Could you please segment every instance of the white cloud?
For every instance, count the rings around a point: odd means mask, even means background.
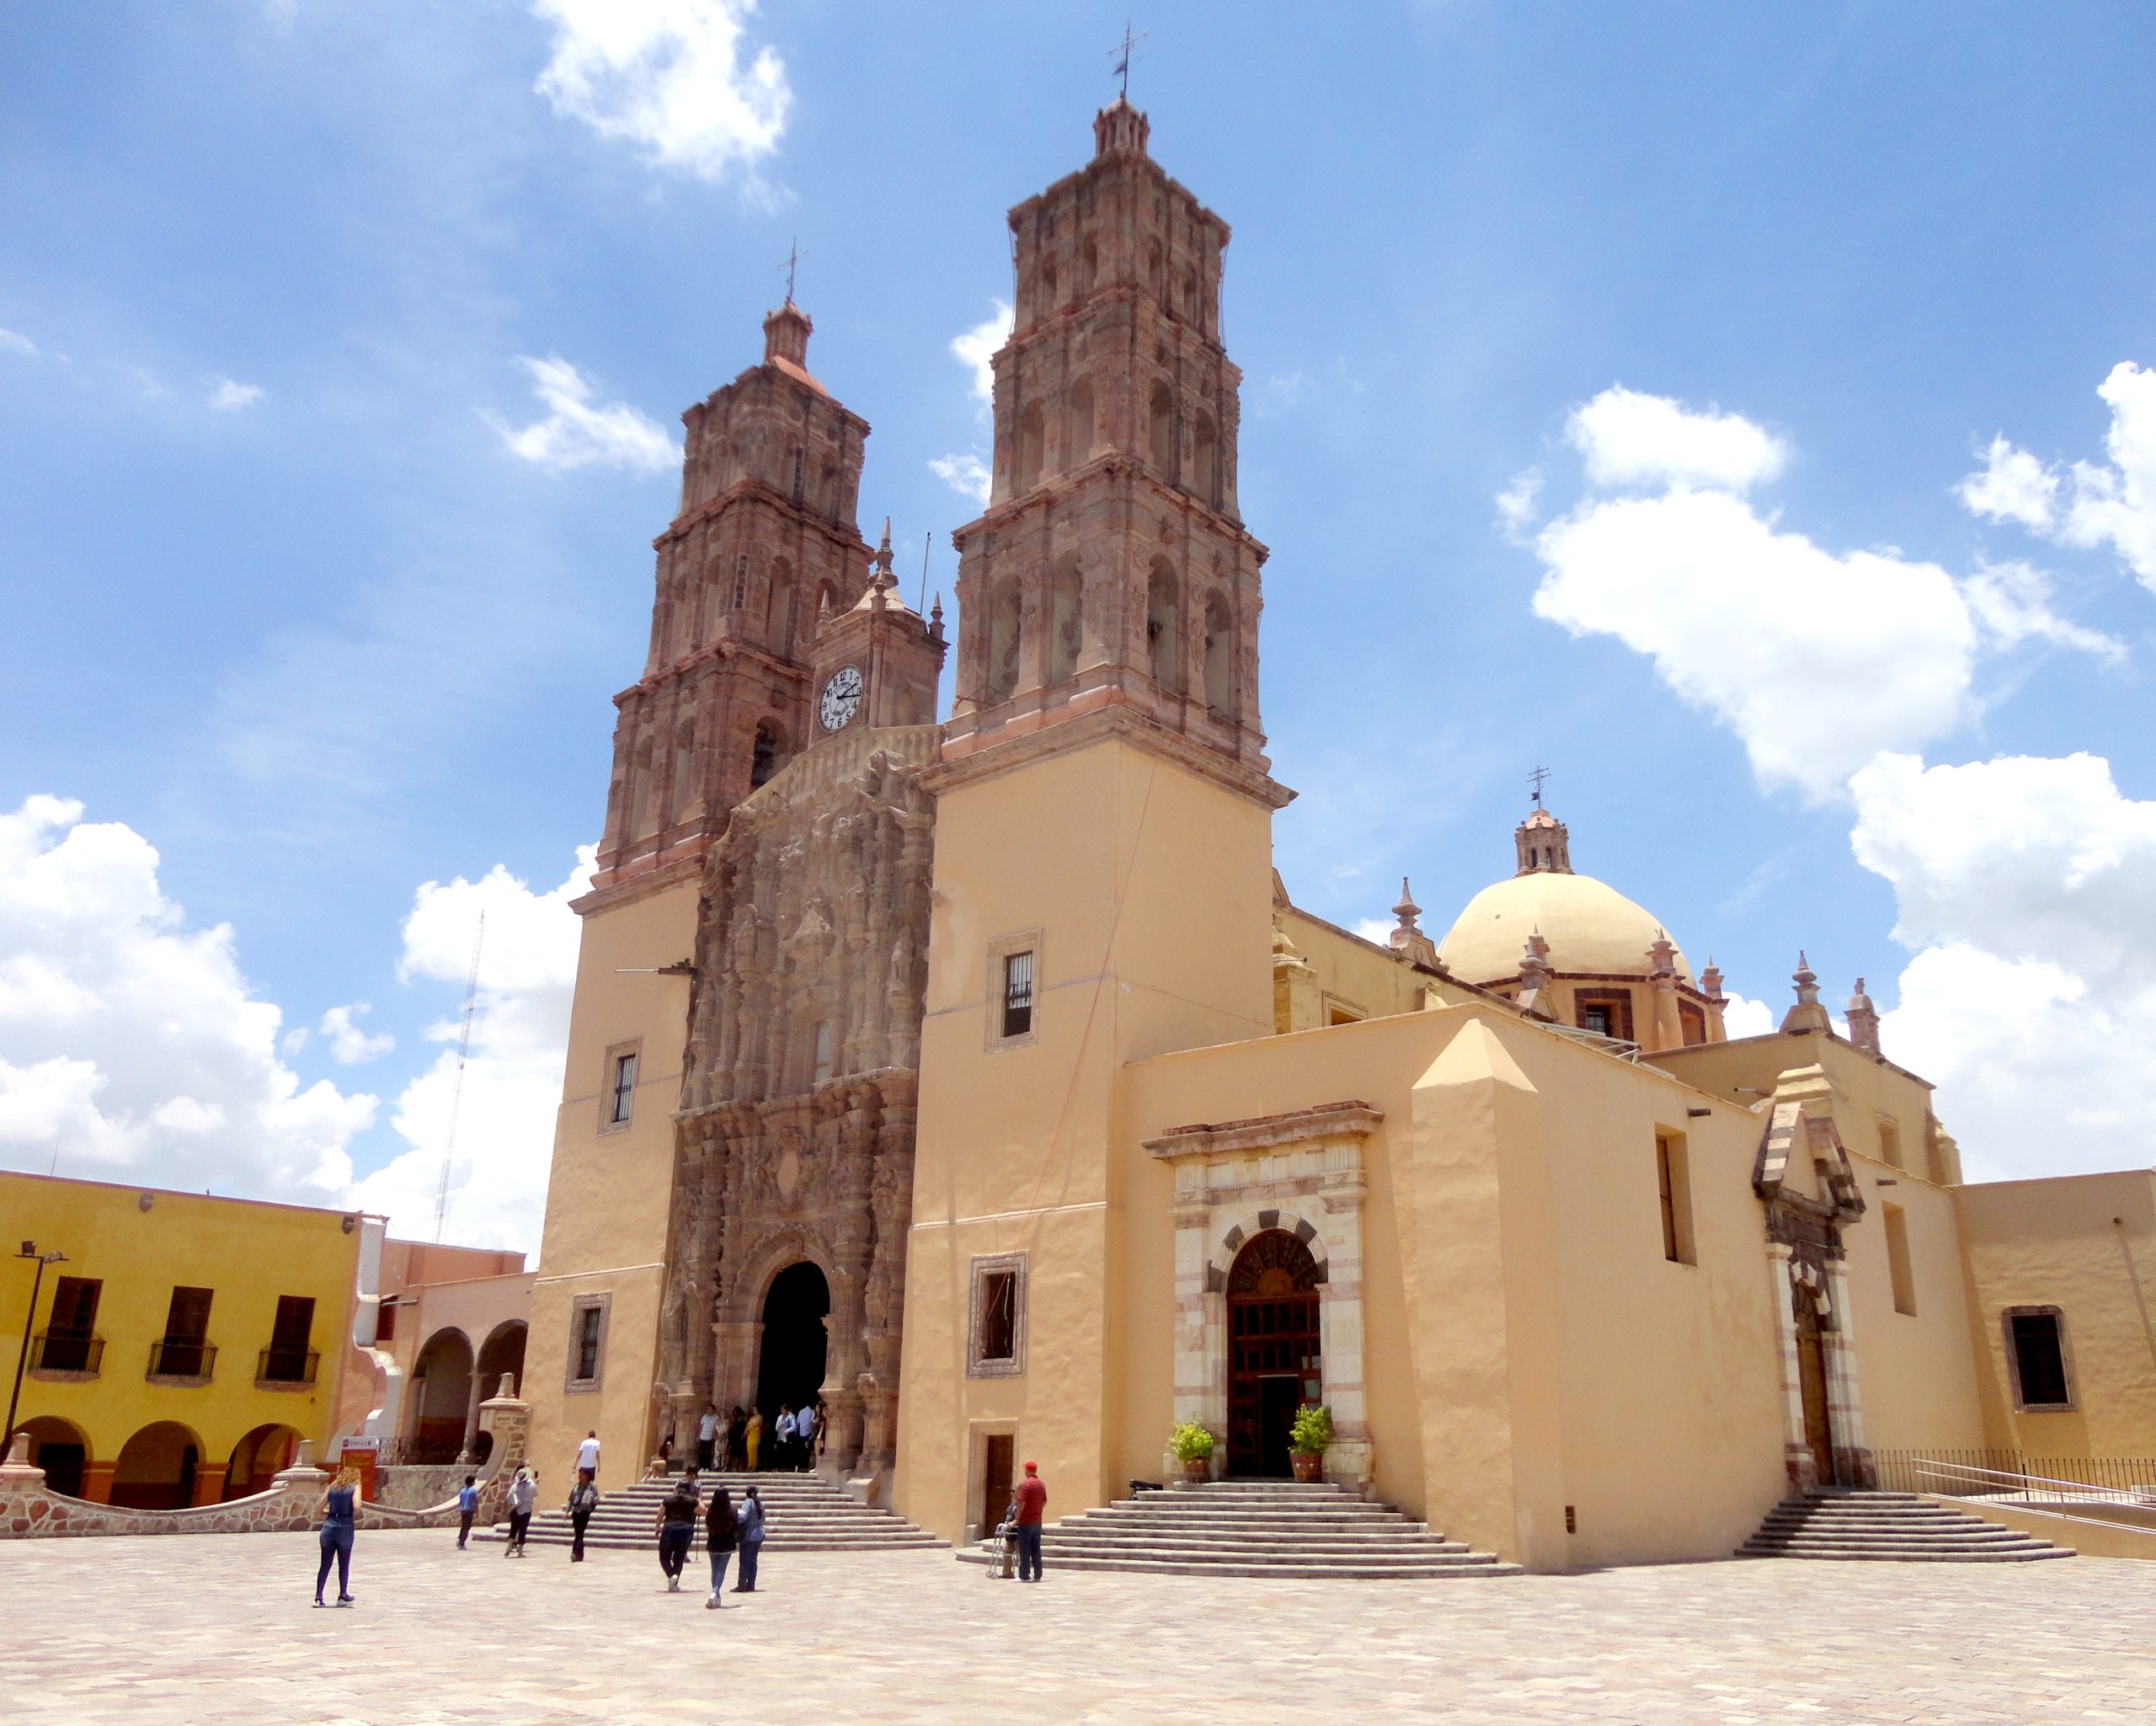
[[[375,1117],[374,1097],[344,1094],[325,1081],[305,1087],[279,1055],[280,1008],[255,997],[239,968],[231,927],[192,929],[158,884],[157,851],[125,825],[83,822],[79,803],[37,795],[0,820],[0,1164],[67,1174],[325,1204],[339,1203],[352,1174],[346,1147]]]
[[[1516,475],[1495,500],[1498,522],[1506,537],[1516,543],[1529,543],[1536,522],[1537,502],[1545,481],[1541,469],[1531,468]]]
[[[258,385],[241,383],[229,378],[220,380],[206,398],[206,405],[216,412],[232,412],[243,410],[259,403],[265,395],[264,388]]]
[[[37,345],[31,339],[11,329],[0,327],[0,354],[10,354],[26,358],[35,358],[40,351]]]
[[[980,456],[969,453],[933,457],[926,463],[931,472],[955,490],[984,508],[990,500],[992,483],[990,471]]]
[[[396,1046],[396,1038],[388,1033],[368,1034],[356,1023],[356,1019],[371,1010],[366,1002],[331,1007],[323,1016],[318,1029],[327,1041],[334,1061],[341,1065],[359,1065],[387,1054]]]
[[[737,168],[748,169],[775,151],[784,130],[792,95],[782,61],[769,45],[750,51],[743,35],[755,0],[533,0],[532,11],[553,28],[553,52],[535,87],[559,115],[581,120],[604,138],[630,144],[648,163],[716,183]]]
[[[1353,932],[1364,939],[1381,945],[1388,944],[1390,936],[1396,927],[1396,923],[1383,918],[1365,917],[1358,920]]]
[[[452,1157],[446,1238],[468,1244],[538,1248],[580,932],[568,901],[587,890],[595,853],[584,847],[568,879],[552,890],[537,893],[499,865],[478,880],[423,884],[405,922],[399,975],[456,985],[461,1011],[435,1023],[425,1034],[443,1047],[431,1066],[407,1087],[395,1105],[392,1124],[411,1148],[357,1184],[355,1201],[402,1219],[402,1231],[418,1238],[430,1235],[445,1150]],[[470,1050],[458,1101],[456,1072],[462,1000],[482,913],[486,922]]]
[[[535,393],[549,411],[546,417],[518,430],[488,416],[513,453],[549,471],[562,472],[597,465],[654,473],[679,465],[682,453],[659,425],[624,403],[595,405],[593,385],[571,364],[557,355],[542,360],[521,355],[515,361],[531,377]]]
[[[1885,1053],[1938,1083],[1941,1119],[1960,1141],[1972,1178],[2144,1166],[2156,1160],[2156,1125],[2145,1104],[2156,1077],[2156,1044],[2146,1029],[2156,1018],[2156,803],[2123,797],[2102,757],[2079,754],[1928,767],[1911,756],[1887,756],[1852,781],[1859,815],[1851,842],[1859,862],[1893,884],[1897,908],[1897,938],[1917,950],[1901,977],[1899,1004],[1881,1018]]]
[[[2116,660],[2120,644],[2053,613],[2047,577],[2025,565],[1989,566],[1966,581],[1892,548],[1837,553],[1781,526],[1737,490],[1778,470],[1786,453],[1781,442],[1735,414],[1693,413],[1673,402],[1612,389],[1573,414],[1572,436],[1587,455],[1590,480],[1665,481],[1659,494],[1589,495],[1542,529],[1533,542],[1545,571],[1532,601],[1534,612],[1576,634],[1607,633],[1652,659],[1661,678],[1678,697],[1726,724],[1740,738],[1762,785],[1793,787],[1813,802],[1836,797],[1850,775],[1882,751],[1912,748],[1951,733],[1977,714],[1974,675],[1981,655],[2033,639]]]
[[[1566,437],[1584,457],[1590,481],[1604,487],[1704,484],[1738,490],[1778,475],[1786,463],[1785,443],[1741,414],[1694,411],[1672,399],[1613,386],[1574,411],[1566,421]]]
[[[1997,520],[2011,520],[2039,534],[2082,548],[2111,547],[2152,590],[2156,590],[2156,371],[2122,361],[2112,369],[2097,391],[2111,411],[2104,462],[2075,462],[2064,474],[1999,436],[1987,452],[1987,468],[1961,481],[1956,493],[1972,512]]]
[[[1014,326],[1014,307],[998,298],[992,302],[995,307],[990,316],[953,339],[949,346],[953,355],[972,371],[972,394],[985,412],[992,408],[994,395],[993,356],[1008,339]]]
[[[1724,1021],[1726,1035],[1732,1039],[1764,1034],[1776,1029],[1780,1018],[1767,1002],[1730,992],[1726,998]]]

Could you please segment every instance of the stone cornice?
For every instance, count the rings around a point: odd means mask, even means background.
[[[760,478],[748,477],[737,480],[716,494],[680,513],[652,542],[654,551],[718,516],[736,502],[752,497],[765,503],[780,513],[818,532],[849,552],[857,548],[864,563],[870,551],[856,523],[811,510]]]
[[[925,787],[939,796],[953,789],[1104,741],[1120,740],[1154,752],[1235,794],[1273,810],[1285,806],[1296,794],[1269,776],[1167,729],[1131,707],[1115,703],[1075,717],[1059,718],[1016,736],[989,738],[960,756],[947,756],[922,775]]]
[[[1385,1119],[1384,1110],[1361,1100],[1351,1099],[1281,1114],[1215,1124],[1198,1124],[1175,1128],[1160,1136],[1143,1141],[1145,1149],[1155,1158],[1171,1162],[1186,1157],[1231,1154],[1347,1137],[1364,1139]]]
[[[951,545],[963,555],[969,540],[983,531],[1005,531],[1028,513],[1050,509],[1067,500],[1083,481],[1098,474],[1112,478],[1125,474],[1146,484],[1159,503],[1185,515],[1203,516],[1220,533],[1248,548],[1261,566],[1270,558],[1269,548],[1251,532],[1240,518],[1204,503],[1198,495],[1165,479],[1149,462],[1129,452],[1113,449],[1074,468],[1044,476],[1033,489],[991,506],[979,516],[949,531]]]
[[[705,856],[702,847],[693,853],[678,857],[597,887],[569,902],[569,909],[580,916],[587,916],[664,892],[683,883],[699,879]]]

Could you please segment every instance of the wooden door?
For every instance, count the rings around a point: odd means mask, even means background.
[[[1322,1395],[1321,1317],[1315,1261],[1303,1242],[1285,1231],[1269,1231],[1255,1237],[1241,1251],[1230,1271],[1227,1296],[1229,1326],[1228,1392],[1229,1397],[1228,1470],[1230,1475],[1286,1478],[1291,1472],[1286,1433],[1302,1400],[1317,1401]]]
[[[1800,1296],[1797,1300],[1796,1329],[1798,1363],[1806,1440],[1813,1453],[1819,1485],[1833,1485],[1837,1481],[1822,1340],[1816,1314],[1808,1299]]]
[[[983,1537],[990,1535],[1001,1520],[1011,1500],[1013,1486],[1015,1441],[1014,1435],[988,1435],[984,1440],[984,1482],[979,1526]]]

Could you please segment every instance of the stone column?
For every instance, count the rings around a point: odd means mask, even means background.
[[[1208,1253],[1210,1209],[1205,1194],[1205,1164],[1200,1158],[1180,1161],[1174,1168],[1174,1421],[1202,1424],[1219,1440],[1215,1454],[1225,1458],[1227,1411],[1225,1295],[1211,1276]]]
[[[1791,1492],[1802,1492],[1817,1485],[1817,1468],[1808,1443],[1804,1417],[1791,1248],[1783,1242],[1769,1241],[1767,1248],[1783,1392],[1785,1472]]]
[[[1320,1192],[1326,1257],[1326,1280],[1321,1290],[1321,1327],[1324,1395],[1332,1413],[1335,1437],[1326,1459],[1326,1477],[1364,1490],[1373,1476],[1374,1449],[1367,1414],[1361,1221],[1367,1186],[1360,1138],[1340,1138],[1324,1145],[1325,1173]]]
[[[479,1416],[484,1387],[475,1364],[468,1392],[467,1413],[460,1450],[456,1461],[467,1465],[475,1459],[475,1440],[479,1429]]]
[[[1853,1334],[1853,1302],[1849,1292],[1846,1260],[1837,1258],[1827,1264],[1826,1287],[1832,1310],[1833,1328],[1822,1333],[1822,1352],[1826,1371],[1829,1425],[1835,1452],[1836,1477],[1843,1485],[1870,1488],[1877,1486],[1876,1467],[1865,1440],[1860,1397],[1857,1358]]]

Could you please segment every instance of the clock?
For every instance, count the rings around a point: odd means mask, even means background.
[[[862,676],[857,666],[846,665],[835,671],[824,686],[819,703],[819,718],[825,731],[835,733],[845,728],[859,709],[864,687]]]

